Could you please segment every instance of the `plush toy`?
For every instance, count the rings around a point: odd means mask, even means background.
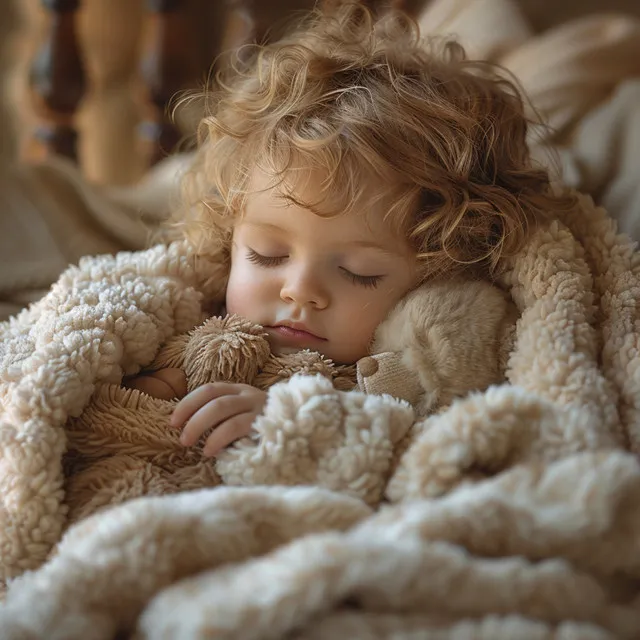
[[[503,380],[515,328],[515,308],[498,289],[484,282],[445,281],[426,284],[407,296],[378,328],[369,355],[352,366],[339,366],[317,353],[307,351],[277,356],[271,353],[263,328],[237,316],[211,317],[190,332],[172,337],[162,347],[148,368],[177,367],[185,371],[189,391],[210,381],[247,383],[269,392],[266,410],[254,425],[254,435],[237,442],[215,460],[204,458],[199,447],[186,448],[179,443],[180,431],[169,427],[169,418],[176,402],[158,399],[118,385],[100,385],[82,415],[67,423],[68,451],[65,458],[66,492],[70,524],[103,507],[142,495],[156,495],[224,484],[243,485],[268,484],[316,484],[351,493],[372,504],[378,502],[407,435],[416,421],[472,391]]]

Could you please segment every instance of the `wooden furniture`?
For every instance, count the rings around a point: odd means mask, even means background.
[[[42,119],[35,132],[36,138],[51,152],[77,160],[77,133],[74,120],[76,112],[85,91],[85,71],[79,46],[76,28],[76,13],[80,5],[80,0],[42,0],[42,4],[51,14],[50,30],[34,61],[31,76],[31,84],[36,114]]]
[[[75,122],[76,114],[86,88],[86,75],[77,30],[77,15],[81,7],[81,0],[41,0],[44,9],[50,13],[50,25],[48,33],[33,63],[30,83],[35,111],[41,121],[34,135],[48,153],[60,154],[77,162],[78,156],[78,135]],[[174,95],[180,91],[196,85],[201,73],[191,40],[184,0],[146,0],[148,15],[148,44],[141,63],[141,76],[145,88],[141,136],[148,141],[148,157],[152,165],[175,148],[181,136],[170,120],[169,105]]]
[[[138,1],[144,4],[144,29],[139,33],[140,51],[138,81],[133,89],[140,118],[138,133],[141,140],[145,166],[150,166],[176,149],[182,137],[171,119],[171,108],[176,94],[203,85],[219,52],[248,42],[263,41],[278,36],[278,28],[292,13],[310,9],[315,0],[131,0],[132,11]],[[41,6],[48,15],[48,29],[31,67],[30,86],[31,99],[38,122],[34,135],[40,154],[59,154],[77,162],[79,157],[78,115],[87,94],[89,82],[87,66],[78,27],[82,12],[91,8],[92,0],[39,0]],[[390,4],[411,11],[424,3],[417,0],[361,0],[375,10]],[[108,8],[103,10],[103,19],[110,17]],[[336,3],[342,0],[322,0],[326,3]]]

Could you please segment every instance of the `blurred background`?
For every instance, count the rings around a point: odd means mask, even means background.
[[[87,179],[106,184],[127,184],[140,179],[150,164],[165,153],[173,151],[179,137],[152,124],[162,124],[162,113],[175,91],[199,87],[220,51],[266,36],[276,37],[288,17],[313,5],[313,0],[193,0],[171,1],[123,0],[22,0],[13,3],[19,14],[12,93],[20,116],[19,129],[21,154],[32,158],[43,150],[30,143],[40,121],[57,121],[72,112],[74,125],[78,133],[77,154]],[[518,11],[533,33],[541,33],[555,26],[589,14],[618,11],[640,16],[640,1],[630,0],[512,0],[512,12]],[[478,0],[448,2],[455,11],[462,12],[461,5],[477,5],[476,11],[495,11],[496,4]],[[428,0],[408,0],[393,3],[418,16],[430,4]],[[62,141],[57,149],[70,155],[69,142]],[[144,144],[162,136],[157,150]],[[42,105],[42,99],[48,97],[52,105]],[[28,84],[31,77],[34,92],[30,94]],[[33,65],[41,75],[34,79]]]
[[[177,113],[175,124],[168,115],[173,98],[179,92],[201,88],[220,53],[245,43],[279,37],[290,17],[313,6],[312,0],[0,0],[0,317],[4,318],[41,296],[64,268],[84,255],[143,248],[179,199],[179,177],[189,165],[188,141],[199,118],[198,102]],[[555,178],[591,195],[615,216],[623,230],[640,240],[640,0],[360,0],[381,12],[389,3],[410,13],[418,20],[424,33],[456,37],[465,47],[470,57],[497,61],[518,79],[535,109],[549,126],[531,131],[530,145],[536,160],[549,168]],[[331,5],[341,0],[320,0]]]

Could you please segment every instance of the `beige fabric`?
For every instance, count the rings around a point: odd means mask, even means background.
[[[190,451],[176,449],[174,433],[136,442],[137,431],[122,431],[122,441],[131,443],[128,460],[116,470],[106,456],[95,463],[82,495],[64,491],[63,452],[68,441],[77,449],[88,442],[99,457],[98,420],[82,422],[92,403],[111,402],[120,377],[152,362],[163,342],[172,345],[163,357],[182,364],[210,343],[205,330],[192,353],[179,335],[202,320],[202,300],[222,300],[224,267],[198,259],[183,245],[87,260],[64,274],[50,293],[13,322],[0,325],[0,417],[0,565],[4,579],[14,576],[0,610],[4,638],[110,638],[117,632],[143,637],[315,637],[327,629],[337,637],[436,637],[636,638],[639,634],[640,464],[624,445],[640,452],[639,332],[634,303],[640,292],[639,257],[603,211],[583,197],[579,210],[536,234],[525,251],[506,265],[502,282],[521,312],[504,384],[466,395],[417,422],[409,405],[389,397],[336,389],[325,375],[295,375],[269,388],[268,408],[255,425],[256,435],[225,451],[213,469]],[[418,364],[413,374],[431,360],[425,325],[414,334],[417,342],[401,340],[401,361]],[[68,521],[67,500],[92,494],[97,499],[60,540]],[[156,495],[219,482],[215,474],[236,485],[170,495]],[[465,342],[469,327],[451,323],[449,340]],[[104,510],[119,481],[124,504]],[[159,477],[149,467],[161,468],[163,458],[173,462],[174,473]],[[197,473],[184,474],[180,456],[190,456]],[[67,420],[96,430],[64,433]],[[451,380],[439,364],[431,374],[435,380]],[[167,404],[146,407],[166,419]],[[426,344],[423,358],[415,359],[416,344]],[[510,335],[498,321],[493,335]],[[467,314],[487,313],[470,304]],[[494,347],[493,363],[502,358]]]
[[[638,17],[640,13],[640,7],[636,0],[566,0],[560,3],[555,0],[515,0],[515,4],[520,8],[530,22],[534,25],[536,31],[542,31],[556,25],[590,14],[608,12],[624,13]]]
[[[394,313],[378,327],[371,348],[373,354],[389,352],[402,355],[401,362],[379,362],[381,375],[362,382],[375,393],[381,393],[393,379],[396,385],[400,383],[400,364],[407,371],[417,373],[422,393],[413,401],[420,416],[426,415],[438,407],[447,406],[457,397],[464,396],[474,389],[485,389],[501,378],[513,347],[513,334],[518,311],[500,290],[483,282],[462,282],[448,278],[441,281],[430,282],[428,286],[410,293],[399,303]],[[409,377],[398,397],[411,398],[413,385]]]
[[[179,155],[148,175],[135,191],[107,190],[88,184],[74,165],[58,157],[38,165],[7,164],[0,172],[0,319],[20,310],[25,302],[38,299],[68,265],[76,263],[83,256],[143,248],[149,244],[149,239],[177,202],[179,174],[187,160]]]
[[[394,397],[405,400],[413,405],[417,405],[424,392],[419,380],[403,363],[401,354],[394,352],[384,352],[366,357],[359,361],[357,369],[357,377],[358,387],[363,391],[369,394],[381,394],[386,393]]]
[[[640,149],[640,75],[635,79],[623,82],[603,104],[585,116],[573,129],[566,145],[559,149],[565,169],[566,181],[585,191],[591,192],[611,211],[617,212],[621,230],[627,233],[636,240],[640,240],[640,164],[637,159]]]

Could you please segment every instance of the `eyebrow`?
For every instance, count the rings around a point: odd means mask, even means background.
[[[275,224],[262,221],[241,220],[242,224],[263,228],[283,234],[287,234],[287,231],[283,228]]]
[[[377,250],[388,255],[394,255],[399,256],[403,255],[401,251],[398,251],[382,245],[373,241],[363,240],[355,240],[347,242],[343,244],[353,247],[368,248]],[[245,220],[244,224],[265,229],[276,232],[282,235],[288,235],[288,231],[281,227],[272,223],[261,221],[253,221]]]

